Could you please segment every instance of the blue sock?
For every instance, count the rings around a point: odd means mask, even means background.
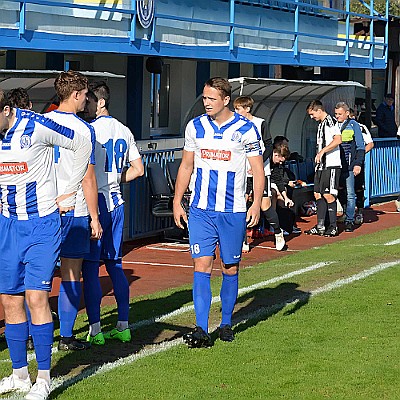
[[[5,335],[9,351],[13,369],[18,369],[24,367],[28,365],[27,358],[27,353],[26,344],[28,337],[28,322],[22,322],[24,323],[12,324],[5,323]]]
[[[232,275],[223,274],[223,279],[220,294],[222,309],[222,317],[221,326],[226,325],[232,325],[231,321],[234,308],[237,299],[238,293],[238,274]]]
[[[106,269],[112,281],[113,285],[114,295],[117,303],[118,309],[118,321],[128,321],[129,315],[129,284],[127,279],[122,268],[122,259],[116,260],[105,260]]]
[[[100,322],[100,308],[102,296],[102,291],[99,278],[99,262],[91,261],[83,261],[82,270],[83,281],[84,289],[84,295],[85,305],[88,317],[89,324],[92,324]]]
[[[58,301],[58,308],[60,324],[60,335],[64,337],[69,337],[73,336],[73,329],[79,308],[81,295],[81,285],[80,281],[63,281],[60,286],[60,289]]]
[[[36,358],[38,365],[38,370],[50,370],[51,364],[51,359],[53,339],[53,322],[40,325],[31,324],[31,332],[35,350]]]
[[[194,306],[196,317],[196,325],[200,327],[208,334],[208,322],[212,296],[211,289],[210,280],[211,274],[200,272],[194,272],[193,287],[193,298]]]

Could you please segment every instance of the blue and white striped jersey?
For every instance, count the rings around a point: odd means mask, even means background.
[[[95,135],[93,127],[80,118],[76,114],[69,112],[65,112],[54,110],[44,115],[61,125],[66,126],[72,129],[77,133],[92,141],[92,153],[88,164],[95,164]],[[64,192],[67,183],[72,172],[73,152],[67,149],[61,148],[55,148],[55,158],[54,156],[56,174],[57,188],[58,195]],[[74,216],[77,217],[88,216],[89,214],[81,185],[76,196],[76,202],[74,212]]]
[[[247,157],[263,155],[260,143],[261,138],[254,125],[247,119],[235,112],[232,117],[219,128],[210,117],[205,114],[190,121],[186,128],[184,150],[194,152],[194,185],[191,197],[191,206],[210,211],[229,212],[246,212],[245,196],[246,162]]]
[[[96,163],[95,168],[98,188],[98,192],[103,194],[106,201],[108,211],[112,211],[115,207],[124,203],[120,189],[121,175],[124,167],[130,162],[140,158],[133,134],[126,126],[111,116],[101,116],[91,122],[96,134],[96,148],[95,153]]]
[[[0,186],[1,212],[5,217],[26,220],[49,215],[57,209],[56,200],[57,195],[54,166],[54,146],[61,146],[73,149],[85,145],[81,138],[77,138],[73,130],[57,124],[53,121],[31,111],[22,110],[15,108],[16,118],[14,125],[8,130],[0,141]],[[87,168],[87,157],[84,165],[80,165],[80,180]],[[70,187],[71,178],[65,187],[73,191],[77,190],[77,185]]]

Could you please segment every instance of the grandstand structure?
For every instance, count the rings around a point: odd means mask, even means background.
[[[276,77],[277,66],[289,66],[305,73],[298,78],[312,79],[309,72],[322,78],[326,69],[339,68],[343,71],[385,70],[388,59],[389,0],[386,0],[386,11],[383,15],[375,11],[373,0],[368,3],[362,1],[364,14],[350,12],[350,0],[210,0],[206,2],[191,0],[3,0],[0,22],[0,68],[4,76],[22,70],[36,71],[40,83],[45,71],[71,69],[106,72],[123,75],[123,79],[109,79],[112,92],[119,92],[119,105],[111,110],[115,116],[127,123],[138,138],[146,139],[159,135],[176,135],[180,133],[186,110],[200,92],[204,80],[212,75],[221,75],[233,78],[241,76],[271,78]],[[33,82],[26,84],[29,89],[38,88]],[[36,103],[45,106],[36,92]],[[360,82],[364,79],[362,73],[360,78],[346,77]],[[52,102],[49,97],[43,101]]]

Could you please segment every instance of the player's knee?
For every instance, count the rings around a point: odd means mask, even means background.
[[[235,275],[238,271],[239,267],[239,263],[234,263],[232,264],[224,264],[223,267],[223,272],[228,275]]]

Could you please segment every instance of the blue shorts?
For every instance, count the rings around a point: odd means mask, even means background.
[[[107,209],[106,203],[103,195],[99,195],[99,217],[100,223],[103,229],[103,233],[101,239],[96,241],[90,241],[90,253],[85,255],[84,259],[89,261],[110,260],[117,260],[122,257],[122,246],[124,219],[124,206],[123,204],[116,207],[113,211],[109,212]]]
[[[216,245],[219,244],[221,258],[224,264],[237,264],[241,259],[241,253],[246,227],[246,212],[230,213],[207,211],[195,207],[191,207],[189,213],[188,225],[189,231],[189,239],[192,258],[197,258],[205,256],[215,256]]]
[[[74,217],[70,215],[66,215],[61,217],[62,240],[61,244],[60,257],[75,259],[79,259],[84,257],[84,255],[88,253],[90,248],[90,237],[91,231],[88,216],[80,217]]]
[[[12,218],[7,218],[0,215],[0,293],[5,294],[15,294],[24,292],[26,290],[35,290],[50,291],[54,272],[59,253],[61,241],[61,236],[60,217],[57,211],[47,216],[35,218],[28,220],[19,220]]]

